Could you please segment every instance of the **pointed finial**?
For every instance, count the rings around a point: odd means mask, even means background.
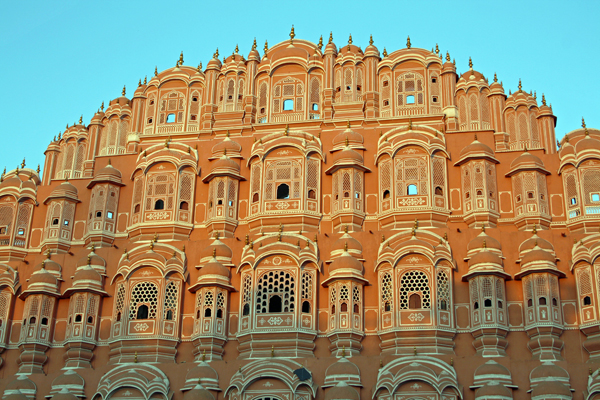
[[[83,116],[81,115],[79,119],[79,125],[82,125],[83,123]]]
[[[449,53],[447,50],[446,57],[446,61],[449,62],[451,61],[451,58]]]
[[[582,126],[581,124],[582,128],[586,128],[586,126],[585,121],[583,116],[582,119]]]
[[[138,356],[137,351],[135,351],[134,358],[134,363],[138,363]]]
[[[448,232],[444,233],[444,239],[447,243],[448,239],[448,234],[447,233]]]
[[[372,33],[370,36],[369,45],[371,45],[372,47],[373,43],[374,43]]]
[[[383,55],[384,58],[388,56],[388,54],[386,49],[384,46]]]
[[[342,358],[345,358],[346,357],[345,346],[344,344],[342,351]]]
[[[269,41],[265,40],[264,48],[263,48],[264,50],[265,56],[268,50],[268,42]]]
[[[498,82],[497,75],[498,74],[494,73],[494,77],[493,82]]]
[[[206,358],[206,351],[204,348],[202,356],[202,361],[204,362]]]
[[[239,52],[239,48],[237,43],[235,49],[235,54],[238,54]]]
[[[154,242],[151,242],[149,247],[152,252],[154,248]]]
[[[48,249],[46,253],[47,259],[51,259],[51,251],[49,250]]]
[[[545,96],[546,95],[542,94],[542,103],[545,107],[546,105],[546,101]]]
[[[416,345],[413,350],[415,357],[417,354],[417,350]]]
[[[323,41],[322,34],[319,39],[319,41],[317,45],[317,46],[319,49],[320,50],[322,49],[323,45]]]
[[[412,130],[412,120],[413,119],[409,118],[408,126],[408,130]]]
[[[245,239],[245,245],[248,245],[249,243],[249,236],[250,235],[246,234]]]
[[[281,222],[278,229],[278,230],[280,233],[283,232],[283,226]]]
[[[347,136],[346,135],[345,142],[345,146],[348,147],[349,145],[349,140]]]
[[[333,42],[333,40],[332,31],[330,31],[329,39],[328,44],[332,44]]]
[[[385,235],[382,234],[381,241],[381,243],[384,243],[385,241]]]
[[[147,83],[147,76],[145,76],[143,83],[143,85],[146,85]]]
[[[181,51],[178,62],[179,65],[183,65],[184,61],[183,55],[183,51]]]
[[[532,230],[532,234],[535,235],[537,234],[537,230],[536,225],[534,225]]]
[[[485,232],[485,224],[482,224],[481,229],[482,232]]]
[[[453,358],[451,358],[450,363],[450,364],[452,367],[454,363]]]
[[[293,24],[289,35],[290,37],[290,43],[293,43],[293,40],[295,36],[294,26]]]
[[[202,62],[200,62],[197,67],[197,72],[202,72]]]
[[[158,76],[157,66],[155,66],[154,76]]]
[[[352,37],[351,33],[349,36],[348,43],[349,45],[353,43]]]
[[[519,79],[519,82],[518,86],[519,92],[522,92],[522,86],[521,79]]]
[[[348,244],[349,243],[345,242],[344,247],[344,251],[347,252],[348,250]]]
[[[126,86],[124,85],[122,92],[122,96],[125,96],[126,92]]]
[[[25,168],[26,162],[25,164],[26,160],[25,158],[24,158],[21,164],[21,168]]]
[[[36,171],[39,175],[40,172],[40,164],[38,164]]]
[[[379,364],[380,368],[383,368],[383,362],[381,359]]]
[[[348,225],[345,225],[344,227],[344,231],[347,235],[348,231]]]
[[[216,258],[216,247],[213,247],[213,252],[212,254],[213,258]]]
[[[219,240],[219,233],[217,230],[214,235],[214,239],[217,240]]]
[[[435,51],[436,55],[439,55],[440,52],[438,44],[436,43]]]
[[[485,248],[483,249],[487,248],[486,242],[485,238],[483,241],[482,248]]]
[[[286,124],[285,132],[285,136],[288,136],[289,134],[289,124]]]
[[[274,345],[272,345],[271,352],[271,356],[273,359],[274,356],[274,352],[275,354],[274,349]]]
[[[407,39],[406,47],[409,49],[411,48],[411,45],[410,36],[408,36]]]
[[[142,85],[141,78],[140,78],[138,83],[138,87],[140,87]]]
[[[471,57],[469,57],[469,67],[472,71],[473,68],[473,65]]]

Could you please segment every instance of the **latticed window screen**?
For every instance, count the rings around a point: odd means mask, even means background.
[[[389,75],[386,74],[381,77],[380,89],[381,88],[381,105],[384,109],[391,106],[391,90],[392,84]]]
[[[185,110],[186,101],[185,96],[183,93],[176,91],[171,91],[171,92],[164,94],[161,98],[159,117],[159,123],[163,124],[167,123],[169,113],[170,114],[174,114],[175,118],[171,122],[178,123],[182,123]]]
[[[116,291],[115,312],[115,316],[119,313],[123,312],[125,296],[125,289],[124,284],[119,284]]]
[[[442,194],[446,194],[446,177],[445,172],[446,168],[446,163],[445,159],[439,157],[433,158],[433,180],[434,192],[435,194],[438,187],[441,189]]]
[[[549,277],[550,294],[551,296],[553,301],[556,300],[558,306],[558,300],[560,296],[559,293],[558,278],[553,275]]]
[[[381,295],[382,307],[386,308],[385,307],[386,303],[392,308],[393,300],[392,278],[391,274],[386,272],[382,275],[381,282]]]
[[[41,315],[44,317],[49,317],[52,315],[53,307],[55,301],[55,297],[48,298],[50,297],[45,297],[43,302],[42,311]]]
[[[261,163],[257,163],[252,165],[251,186],[251,200],[254,204],[254,202],[259,200],[261,187]]]
[[[280,296],[283,312],[293,312],[295,308],[295,292],[296,292],[294,276],[290,272],[278,270],[276,271],[270,271],[263,273],[258,282],[257,286],[256,313],[267,313],[269,310],[269,302],[271,297],[275,295]]]
[[[463,188],[463,196],[465,201],[466,201],[471,198],[472,194],[471,181],[471,173],[472,175],[470,164],[466,164],[461,167],[461,172]]]
[[[445,270],[439,270],[437,274],[437,297],[438,307],[441,309],[449,310],[451,302],[450,301],[450,282],[448,274]]]
[[[0,206],[0,227],[6,227],[6,234],[10,234],[12,226],[13,220],[13,216],[14,210],[13,206],[3,205],[4,206]]]
[[[6,324],[7,318],[8,318],[8,314],[10,310],[10,307],[11,293],[7,290],[6,289],[1,292],[0,293],[0,321],[2,321],[2,326],[3,328]]]
[[[548,284],[546,275],[542,274],[537,274],[534,276],[535,282],[535,293],[537,298],[544,297],[548,296]]]
[[[496,277],[496,287],[495,285],[496,291],[496,299],[499,300],[504,300],[504,280],[501,278]]]
[[[360,292],[360,290],[358,286],[354,286],[353,289],[353,302],[356,304],[360,303],[361,299]]]
[[[204,292],[204,298],[203,307],[206,308],[212,308],[214,304],[214,295],[211,289]]]
[[[223,292],[221,291],[217,294],[217,298],[216,307],[218,309],[224,311],[225,305],[225,297]],[[223,315],[222,313],[221,315]]]
[[[414,72],[409,72],[398,76],[396,83],[397,93],[397,107],[423,106],[424,102],[424,87],[423,83],[424,81],[422,75]],[[415,96],[412,98],[408,96]]]
[[[277,186],[282,183],[289,185],[290,189],[290,198],[300,198],[300,187],[302,182],[301,165],[298,161],[294,160],[284,161],[275,161],[268,164],[266,171],[265,196],[265,200],[272,200],[276,198]]]
[[[151,211],[155,209],[156,203],[159,199],[163,201],[163,210],[174,210],[175,190],[175,178],[172,174],[166,173],[159,174],[155,174],[149,175],[147,179],[146,196],[146,200],[145,211]]]
[[[307,191],[314,190],[315,194],[315,199],[319,199],[319,179],[320,175],[319,170],[320,161],[315,159],[309,159],[307,162]]]
[[[427,162],[421,158],[396,158],[395,161],[396,183],[396,196],[400,197],[408,195],[408,185],[414,185],[417,187],[419,195],[426,195],[429,193],[428,188],[429,183],[428,178],[428,171]]]
[[[272,109],[273,113],[279,113],[284,111],[284,103],[287,99],[293,101],[293,110],[286,110],[289,111],[303,111],[304,95],[304,85],[297,79],[287,77],[278,82],[274,87],[273,94],[273,107]]]
[[[409,271],[403,274],[400,281],[400,309],[409,309],[409,299],[410,295],[416,293],[421,297],[421,308],[428,309],[431,307],[431,300],[429,279],[423,271],[413,270],[414,271]]]
[[[92,295],[90,295],[88,303],[87,311],[87,315],[89,316],[93,316],[96,314],[97,306],[97,300],[96,296]]]
[[[526,304],[529,308],[530,300],[532,301],[533,299],[533,291],[532,278],[529,276],[523,278],[523,281],[522,279],[525,294],[525,298]]]
[[[479,114],[479,94],[475,88],[475,93],[471,93],[469,96],[469,108],[470,122],[475,126],[479,127],[479,123],[480,119]]]
[[[588,295],[592,293],[592,285],[591,278],[589,270],[585,269],[579,269],[577,272],[578,287],[579,291],[579,295],[582,296]]]
[[[258,85],[259,87],[258,105],[259,107],[259,115],[266,115],[267,111],[268,97],[268,87],[267,82],[263,81]]]
[[[244,288],[242,293],[243,297],[242,298],[242,302],[245,304],[249,304],[252,300],[252,278],[250,275],[246,275],[245,277],[244,275]]]
[[[583,172],[582,177],[583,189],[583,193],[584,202],[587,206],[592,203],[592,193],[600,193],[600,170],[596,169],[588,169]]]
[[[576,171],[572,170],[568,172],[563,174],[564,189],[567,197],[566,199],[568,208],[572,208],[580,206],[580,201],[578,193],[578,187]],[[568,215],[572,217],[571,213]]]
[[[175,320],[177,319],[178,300],[179,284],[174,281],[169,281],[165,289],[165,297],[164,304],[163,317],[167,314],[168,310],[172,312],[172,319]]]
[[[337,300],[337,293],[336,288],[332,286],[330,290],[330,302],[331,304],[335,304]]]
[[[508,110],[506,118],[507,122],[506,127],[509,134],[509,145],[511,149],[516,149],[523,148],[519,144],[517,137],[516,125],[515,116],[515,112],[512,110]]]
[[[312,281],[313,283],[313,277],[311,273],[309,272],[303,272],[302,277],[302,299],[311,300],[312,300],[313,290]]]
[[[134,321],[137,317],[137,313],[139,306],[144,305],[148,306],[148,319],[155,319],[156,317],[158,298],[158,287],[155,283],[149,282],[142,282],[137,284],[136,284],[131,292],[130,299],[130,311],[129,318]]]
[[[147,104],[146,115],[146,124],[150,124],[154,123],[155,109],[156,104],[155,103],[156,99],[154,94],[149,96]]]
[[[193,91],[191,97],[190,96],[189,109],[189,117],[188,117],[191,122],[198,121],[199,119],[200,108],[201,100],[201,93],[198,91]]]
[[[391,191],[391,160],[386,160],[380,164],[380,178],[381,192],[382,198],[386,190]]]
[[[320,79],[316,77],[312,77],[310,83],[310,98],[309,96],[310,104],[310,110],[315,112],[321,110],[320,99],[321,98],[320,91]]]
[[[475,304],[476,302],[479,306],[479,291],[478,284],[479,280],[477,279],[473,279],[469,281],[470,290],[471,302],[473,306],[473,309],[475,309]]]
[[[340,287],[340,291],[339,296],[340,301],[345,302],[349,300],[349,290],[347,285],[343,285]]]

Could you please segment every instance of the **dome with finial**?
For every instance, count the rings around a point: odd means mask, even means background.
[[[201,267],[199,272],[198,279],[195,285],[191,286],[189,290],[193,292],[204,286],[216,286],[231,290],[235,289],[230,285],[230,277],[231,277],[229,269],[219,262],[216,258],[216,249],[213,249],[213,258]]]
[[[182,400],[214,400],[214,396],[205,388],[201,384],[197,384],[190,390],[185,393]]]
[[[500,256],[501,254],[502,246],[498,240],[490,236],[486,233],[485,226],[482,226],[480,234],[478,235],[469,242],[467,246],[468,255],[470,256],[474,251],[478,251],[484,247],[493,252],[496,251]],[[485,241],[485,246],[483,245]]]
[[[13,380],[8,383],[4,389],[5,390],[4,394],[13,393],[18,392],[27,395],[32,394],[30,395],[35,395],[37,388],[34,382],[29,379],[27,375],[23,374],[19,375]]]
[[[41,293],[57,297],[60,297],[60,293],[58,291],[58,281],[56,277],[48,271],[42,266],[42,268],[34,271],[28,281],[27,289],[22,292],[20,296],[22,298],[26,298],[28,295],[33,294]]]
[[[78,196],[78,192],[75,186],[67,181],[62,183],[52,191],[49,197],[45,199],[44,204],[47,204],[48,201],[55,199],[68,199],[74,201],[79,202]]]
[[[484,385],[476,390],[475,395],[475,400],[488,400],[492,399],[497,400],[513,400],[512,391],[503,385],[496,381],[492,381]]]
[[[101,257],[95,253],[95,247],[93,244],[90,252],[81,257],[76,264],[76,267],[80,267],[86,265],[90,265],[97,271],[101,274],[105,274],[106,270],[106,261]]]
[[[59,392],[64,389],[66,389],[70,392],[78,396],[81,395],[83,398],[84,392],[84,387],[85,381],[75,370],[71,369],[66,370],[52,381],[52,388],[49,394],[55,394]]]
[[[357,272],[362,275],[363,273],[363,266],[361,262],[350,254],[348,252],[346,247],[343,253],[332,262],[329,267],[329,275],[335,275],[344,274],[345,272],[352,273]]]
[[[182,389],[183,391],[192,389],[196,385],[199,383],[203,385],[206,388],[213,390],[219,390],[219,379],[216,370],[211,367],[207,362],[203,360],[198,363],[197,365],[190,369],[186,375],[185,385]]]
[[[326,46],[325,47],[325,52],[323,53],[332,53],[336,54],[337,52],[337,48],[334,42],[333,41],[333,36],[332,32],[330,32],[328,42]]]
[[[361,243],[351,235],[348,232],[348,228],[347,224],[344,228],[344,234],[333,243],[331,252],[331,256],[334,257],[341,255],[345,251],[358,258],[361,258],[363,249]]]
[[[235,141],[231,140],[229,136],[229,131],[224,140],[218,143],[212,147],[212,158],[220,158],[223,154],[227,154],[230,158],[241,158],[240,152],[242,148],[240,144]]]
[[[219,58],[219,52],[218,47],[212,57],[207,64],[206,69],[207,70],[213,69],[220,70],[222,66],[222,64]]]
[[[491,148],[485,144],[478,141],[476,134],[473,141],[462,149],[459,156],[459,161],[454,165],[458,166],[472,159],[485,159],[494,163],[499,163],[499,161],[495,158],[495,154]]]
[[[361,134],[351,129],[350,122],[348,121],[346,129],[335,136],[333,140],[333,146],[339,150],[348,146],[355,148],[363,148],[364,138]]]
[[[358,164],[362,165],[364,162],[362,155],[358,153],[358,152],[347,146],[343,150],[335,153],[333,158],[334,162],[341,163]]]
[[[536,246],[540,247],[542,249],[551,252],[554,256],[555,252],[553,245],[548,241],[544,239],[537,235],[537,230],[534,226],[532,233],[532,236],[521,243],[519,247],[519,255],[522,257]]]
[[[50,249],[46,254],[46,258],[42,262],[36,266],[36,270],[37,269],[45,268],[45,270],[54,276],[58,280],[62,280],[62,266],[55,261],[51,259]]]
[[[90,265],[85,263],[85,265],[78,267],[73,277],[72,286],[65,291],[64,296],[69,296],[76,292],[89,292],[99,294],[103,296],[108,295],[103,289],[103,277]]]
[[[29,400],[29,398],[25,395],[19,391],[17,390],[12,393],[8,394],[7,394],[5,390],[5,393],[3,397],[3,400]]]
[[[542,364],[534,368],[530,373],[529,379],[532,386],[544,381],[549,378],[558,382],[565,383],[569,383],[570,378],[568,373],[566,370],[550,361],[543,361]]]
[[[122,175],[119,170],[112,166],[110,158],[107,165],[99,170],[94,177],[87,186],[88,188],[92,188],[95,184],[100,183],[108,182],[114,184],[118,186],[125,186],[122,182]]]
[[[219,240],[218,233],[216,233],[214,241],[208,246],[203,249],[200,254],[200,264],[204,264],[210,261],[215,258],[221,263],[225,265],[231,265],[231,262],[233,254],[231,249],[225,244]]]
[[[375,57],[379,58],[380,57],[380,53],[378,49],[374,44],[373,37],[374,36],[370,35],[369,44],[365,49],[364,53],[364,57]]]
[[[560,147],[559,154],[559,156],[561,160],[562,161],[570,157],[575,157],[576,155],[575,147],[568,142],[564,142]]]
[[[211,174],[226,174],[231,173],[229,174],[239,175],[241,169],[240,164],[230,158],[224,153],[219,159],[212,164],[211,169]]]
[[[481,365],[475,370],[473,383],[473,387],[482,386],[493,381],[497,382],[503,385],[512,386],[512,379],[510,371],[506,367],[494,360],[489,360]]]
[[[545,174],[551,174],[546,169],[541,159],[525,150],[523,153],[512,161],[510,167],[510,171],[505,175],[508,177],[520,171],[529,170],[533,170],[541,172]]]
[[[357,366],[344,356],[341,357],[326,369],[323,388],[325,388],[333,386],[340,382],[344,382],[347,384],[355,386],[362,386],[360,376],[360,370]]]
[[[325,396],[325,400],[361,400],[357,390],[342,381],[338,383],[333,387],[327,390]]]
[[[59,392],[53,395],[50,399],[51,400],[79,400],[79,398],[73,394],[66,388],[62,388]]]
[[[534,400],[557,399],[571,399],[572,395],[571,390],[564,384],[553,380],[551,378],[539,383],[531,392],[531,399]]]

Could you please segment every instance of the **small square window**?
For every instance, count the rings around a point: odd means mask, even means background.
[[[64,220],[64,226],[68,226],[69,224],[69,220]]]
[[[438,102],[438,98],[437,96],[433,96],[432,98],[432,102],[436,103]]]
[[[171,113],[172,114],[168,114],[167,117],[166,122],[169,123],[174,123],[175,121],[175,114]]]
[[[592,193],[591,197],[593,202],[599,202],[600,200],[600,193]]]
[[[108,211],[107,213],[107,217],[108,219],[112,219],[113,217],[113,212]]]
[[[415,104],[415,96],[413,95],[410,95],[406,96],[406,104]]]
[[[18,230],[18,234],[19,236],[23,236],[25,232],[24,229],[25,228],[19,228]]]

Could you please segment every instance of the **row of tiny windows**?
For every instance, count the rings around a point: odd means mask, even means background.
[[[593,193],[590,195],[592,203],[593,202],[600,202],[600,193]],[[576,205],[577,203],[577,199],[576,197],[572,197],[570,200],[570,204],[572,205]]]

